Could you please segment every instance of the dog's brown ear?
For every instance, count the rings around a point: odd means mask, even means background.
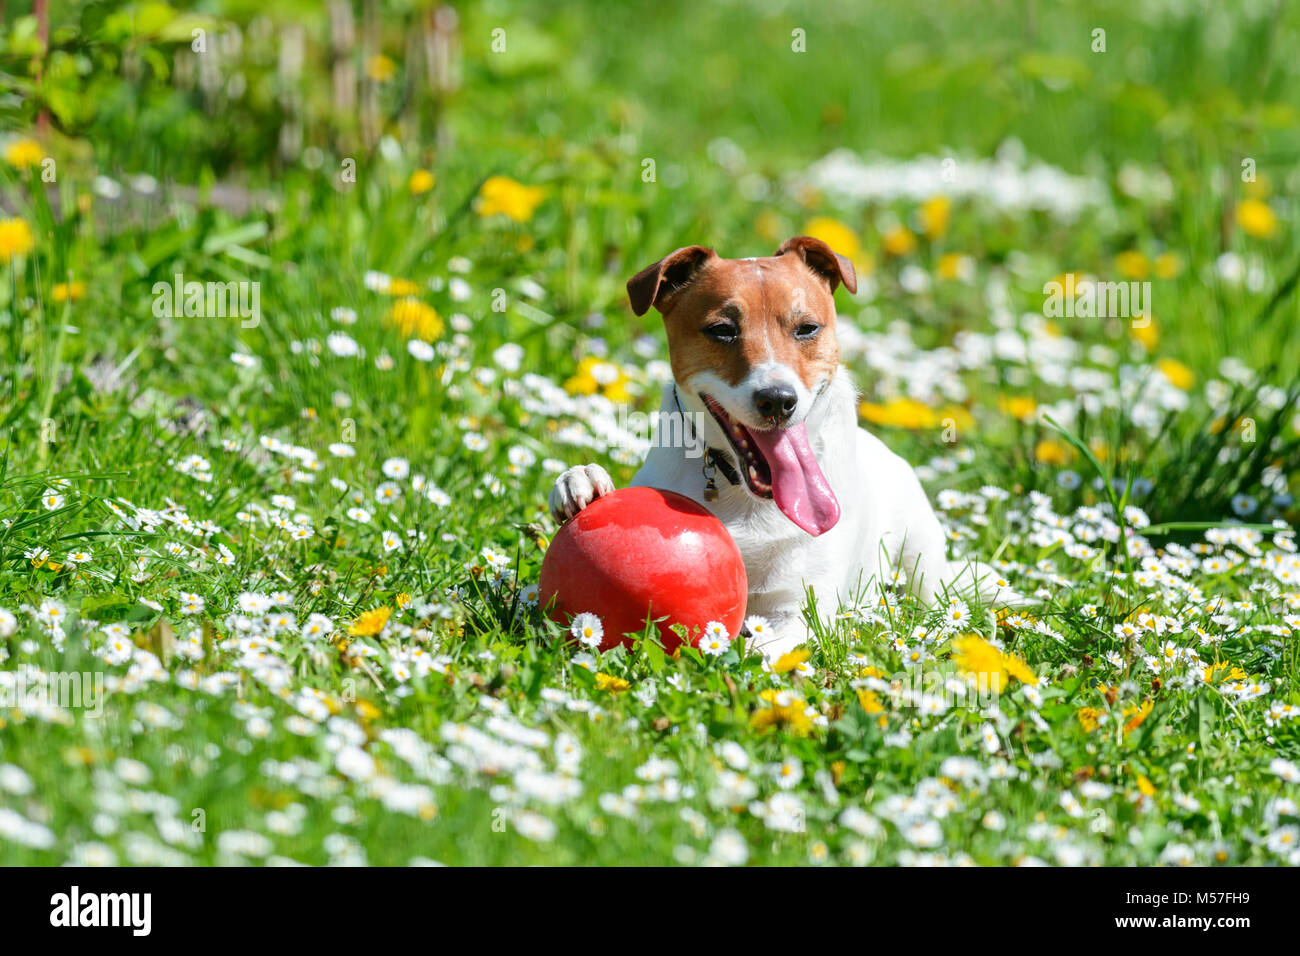
[[[688,283],[702,264],[715,255],[714,251],[701,246],[691,246],[678,249],[636,275],[627,282],[627,289],[634,313],[638,316],[645,314],[651,306],[659,307],[665,299]]]
[[[823,241],[807,236],[790,237],[773,255],[778,256],[791,252],[798,254],[813,271],[828,280],[832,294],[841,281],[850,293],[857,293],[856,273],[849,259],[836,253]]]

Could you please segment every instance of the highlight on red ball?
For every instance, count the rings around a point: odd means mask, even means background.
[[[540,599],[551,619],[569,628],[577,618],[580,631],[590,627],[592,641],[599,635],[599,650],[606,651],[620,644],[631,648],[633,637],[645,632],[648,621],[656,621],[661,643],[670,653],[683,642],[672,626],[681,625],[691,637],[690,644],[697,646],[711,624],[723,626],[727,638],[734,638],[743,627],[748,587],[742,556],[724,525],[703,506],[675,492],[635,486],[600,497],[558,531],[544,557],[539,581]]]

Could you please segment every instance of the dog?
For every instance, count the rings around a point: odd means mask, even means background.
[[[675,491],[700,503],[723,521],[743,556],[749,587],[747,612],[769,622],[751,642],[769,661],[810,639],[813,631],[801,611],[809,588],[822,620],[854,602],[867,584],[892,584],[900,571],[928,605],[945,595],[978,593],[982,601],[1012,605],[1016,594],[986,566],[948,561],[945,534],[912,467],[857,423],[855,388],[840,363],[834,292],[841,285],[856,293],[857,281],[852,263],[818,239],[802,236],[786,240],[771,257],[726,259],[699,245],[679,248],[627,281],[627,291],[636,316],[657,307],[665,323],[673,382],[665,388],[660,416],[677,414],[704,427],[705,456],[688,457],[681,448],[654,445],[631,484]],[[556,480],[547,502],[558,523],[572,517],[594,500],[615,490],[609,474],[598,464],[569,467]]]

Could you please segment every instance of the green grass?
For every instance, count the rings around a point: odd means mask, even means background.
[[[0,705],[0,861],[499,863],[902,862],[1295,863],[1299,597],[1294,541],[1297,435],[1297,65],[1288,59],[1300,22],[1288,7],[1176,17],[1118,5],[912,5],[776,7],[572,4],[540,20],[524,4],[488,3],[462,11],[463,85],[403,110],[406,22],[395,12],[380,36],[399,74],[381,92],[391,146],[368,150],[330,105],[330,77],[313,44],[303,87],[306,137],[321,161],[278,156],[274,63],[245,3],[203,5],[204,24],[241,23],[249,97],[207,114],[196,95],[151,72],[176,53],[176,38],[113,34],[89,5],[55,13],[55,48],[87,58],[89,74],[50,72],[100,105],[84,115],[24,86],[0,115],[59,162],[57,183],[0,162],[0,207],[31,225],[34,249],[8,259],[0,291],[0,603],[0,690],[40,674],[102,674],[104,710]],[[1042,601],[1031,617],[997,622],[986,608],[921,607],[900,588],[884,604],[872,593],[821,631],[801,669],[775,674],[744,653],[664,655],[652,638],[600,657],[566,644],[526,597],[555,526],[543,508],[554,462],[601,461],[623,485],[636,469],[626,450],[565,440],[609,414],[603,399],[563,391],[591,356],[607,356],[639,410],[658,406],[650,361],[667,358],[657,317],[631,315],[625,279],[675,247],[700,242],[733,256],[765,254],[822,216],[858,239],[871,293],[838,296],[846,358],[880,436],[919,467],[960,551],[999,561],[1012,584]],[[894,222],[917,226],[915,199],[861,203],[788,185],[833,148],[893,158],[954,156],[959,173],[1012,140],[1033,160],[1098,181],[1104,200],[1075,218],[998,208],[986,195],[954,200],[947,225],[899,257],[884,248]],[[1153,278],[1154,339],[1119,321],[1043,318],[1043,284],[1067,270],[1118,282],[1117,255],[1177,256],[1174,275]],[[186,279],[260,282],[261,321],[156,315],[154,285]],[[994,711],[961,701],[953,641],[972,632],[997,641],[1040,681],[1005,686]],[[441,319],[431,362],[410,354],[368,272],[409,280]],[[136,192],[126,180],[136,172],[200,188],[232,183],[268,199],[243,212]],[[546,189],[527,221],[478,215],[474,197],[493,174]],[[28,29],[15,19],[0,46],[6,74],[29,78]],[[1125,164],[1168,175],[1167,200],[1127,195]],[[1273,236],[1249,235],[1232,210],[1254,198],[1278,217]],[[241,596],[277,593],[292,625],[238,610]],[[351,638],[347,630],[367,609],[395,609],[379,633]],[[147,77],[128,84],[108,59],[135,50]],[[943,278],[946,254],[969,255],[972,277]],[[406,184],[419,167],[437,176],[432,191],[413,196]],[[118,200],[92,192],[100,172],[124,183]],[[42,602],[57,602],[63,636],[42,623]],[[54,286],[72,276],[86,291],[57,302]],[[509,343],[523,347],[518,369],[495,354]],[[410,474],[390,480],[380,466],[401,457]],[[330,619],[319,637],[300,633],[313,614]],[[1240,181],[1241,158],[1256,160],[1259,182]],[[1107,53],[1089,50],[1095,26],[1107,29]],[[356,184],[337,179],[346,158],[356,160]],[[807,53],[791,51],[793,29],[806,29]],[[495,28],[506,29],[507,52],[490,52]],[[271,12],[277,29],[306,13]],[[113,656],[115,623],[130,661]]]

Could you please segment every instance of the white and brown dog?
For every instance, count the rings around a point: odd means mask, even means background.
[[[634,313],[642,316],[653,304],[664,316],[674,383],[665,389],[661,415],[688,412],[687,419],[703,423],[706,458],[688,457],[681,448],[655,445],[631,484],[675,491],[703,504],[725,524],[743,556],[749,583],[747,614],[765,616],[772,629],[757,648],[771,659],[809,638],[801,612],[806,587],[812,588],[822,619],[855,600],[866,586],[890,581],[901,570],[927,603],[944,593],[977,591],[984,599],[1006,604],[1018,597],[986,567],[947,560],[945,535],[911,466],[857,424],[855,388],[840,366],[833,293],[839,284],[856,292],[853,264],[817,239],[796,236],[783,244],[772,257],[728,260],[701,246],[679,248],[626,283]],[[557,479],[548,501],[557,521],[566,520],[615,486],[599,464],[570,468]]]

